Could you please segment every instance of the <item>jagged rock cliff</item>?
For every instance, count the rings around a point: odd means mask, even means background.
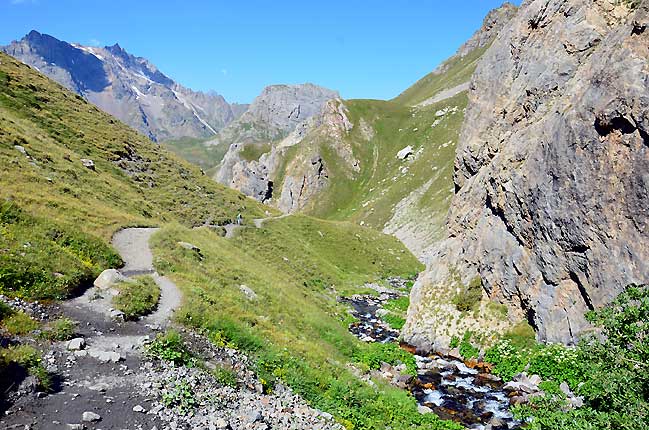
[[[447,220],[448,240],[413,289],[404,339],[425,349],[445,346],[458,327],[439,322],[438,314],[445,306],[438,298],[452,296],[449,286],[459,279],[461,285],[480,278],[483,291],[482,307],[491,300],[507,305],[511,322],[524,317],[536,328],[538,339],[571,343],[588,327],[583,312],[610,302],[628,283],[649,280],[649,103],[647,83],[649,79],[649,3],[602,0],[526,0],[515,18],[506,26],[480,61],[471,83],[470,100],[455,161],[456,192]],[[462,329],[482,321],[467,314]]]
[[[159,141],[187,136],[194,137],[209,137],[241,115],[241,105],[229,105],[222,96],[214,93],[195,92],[176,83],[161,72],[146,59],[129,54],[117,44],[101,48],[68,43],[38,32],[32,31],[22,39],[0,49],[34,68],[73,91],[83,96],[90,102],[151,138]]]
[[[223,130],[212,140],[205,144],[210,145],[228,145],[229,147],[214,178],[219,182],[227,185],[261,201],[266,201],[273,196],[273,186],[272,177],[283,153],[287,148],[296,144],[305,136],[307,132],[317,126],[314,119],[322,114],[327,101],[338,98],[338,93],[309,83],[297,85],[273,85],[265,88],[241,117]]]

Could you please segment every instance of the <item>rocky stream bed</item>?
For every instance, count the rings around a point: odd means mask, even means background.
[[[520,428],[520,423],[514,419],[509,409],[510,401],[508,393],[502,380],[488,372],[488,366],[475,360],[465,362],[458,357],[432,354],[428,356],[415,355],[417,366],[417,376],[409,380],[405,386],[411,392],[418,402],[422,413],[434,413],[442,418],[458,422],[471,429],[482,430],[508,430]],[[381,320],[380,315],[385,312],[383,305],[387,302],[407,294],[404,281],[399,279],[390,279],[391,289],[374,286],[379,295],[358,295],[341,300],[352,307],[352,314],[359,320],[350,325],[350,331],[360,339],[366,342],[398,342],[399,332]],[[381,369],[389,375],[394,369]],[[401,382],[404,378],[395,378]]]

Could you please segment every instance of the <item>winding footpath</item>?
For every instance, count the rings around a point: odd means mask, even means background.
[[[112,243],[126,264],[118,273],[127,278],[146,274],[152,276],[161,291],[160,300],[155,312],[137,321],[123,321],[115,316],[110,302],[117,292],[110,287],[91,287],[81,296],[61,304],[61,313],[78,322],[77,333],[81,347],[73,346],[66,342],[55,344],[45,356],[44,363],[49,371],[60,376],[60,386],[55,387],[55,393],[39,398],[27,396],[21,397],[0,420],[0,428],[41,429],[101,428],[106,429],[140,429],[165,428],[158,416],[145,414],[153,400],[146,391],[141,389],[142,380],[147,375],[142,369],[142,346],[155,336],[157,332],[169,324],[174,310],[180,306],[182,299],[180,291],[171,280],[155,272],[149,239],[159,229],[153,228],[127,228],[115,234]],[[88,418],[89,412],[100,417],[96,422],[84,422],[84,413]]]
[[[25,379],[16,392],[22,393],[0,419],[0,429],[122,430],[191,430],[198,429],[249,430],[253,429],[344,430],[330,415],[312,408],[289,389],[278,383],[271,394],[264,394],[262,384],[252,369],[252,362],[244,355],[232,349],[216,347],[198,333],[182,330],[185,345],[204,365],[205,369],[227,369],[236,379],[236,386],[226,385],[198,366],[176,366],[169,362],[148,359],[143,353],[143,346],[172,321],[173,311],[181,305],[182,297],[176,285],[169,279],[155,272],[149,241],[157,228],[129,228],[116,233],[112,242],[126,264],[120,271],[107,271],[81,296],[52,307],[51,313],[65,316],[78,322],[75,340],[47,344],[44,363],[49,373],[57,376],[53,394],[35,393],[33,387]],[[112,298],[117,293],[111,285],[111,280],[149,274],[161,289],[161,297],[156,311],[138,321],[123,321],[111,307]],[[168,396],[178,387],[194,401],[192,413],[184,413]]]
[[[129,228],[120,231],[113,236],[112,244],[122,258],[126,265],[119,272],[126,277],[130,277],[144,274],[151,275],[155,282],[160,288],[161,295],[156,311],[140,320],[146,324],[164,326],[170,321],[174,310],[181,306],[182,296],[177,286],[169,278],[158,275],[153,266],[153,255],[149,245],[149,241],[152,235],[160,229],[154,228]]]

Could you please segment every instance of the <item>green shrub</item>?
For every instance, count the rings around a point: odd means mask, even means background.
[[[397,345],[393,343],[367,343],[364,348],[361,348],[354,354],[353,359],[357,362],[365,365],[372,369],[379,369],[382,362],[384,362],[392,365],[405,364],[407,369],[407,374],[416,375],[417,370],[416,361],[413,355],[402,349]]]
[[[25,335],[39,328],[40,324],[23,311],[19,311],[14,313],[2,320],[2,324],[9,334],[14,335]]]
[[[39,351],[32,347],[27,345],[18,345],[7,348],[0,348],[0,380],[4,379],[9,380],[14,375],[4,375],[5,372],[11,371],[11,364],[17,365],[25,369],[31,375],[36,377],[39,383],[39,387],[45,391],[51,391],[52,383],[51,377],[43,366]]]
[[[125,281],[115,285],[119,292],[119,294],[113,298],[113,304],[115,308],[123,312],[126,320],[133,320],[150,313],[156,308],[160,297],[160,289],[151,276],[141,276],[130,280]]]
[[[539,348],[529,357],[529,364],[528,373],[533,374],[538,374],[543,379],[561,382],[566,382],[571,387],[577,387],[578,383],[583,380],[583,369],[579,357],[579,352],[573,348],[568,348],[559,344],[551,344]]]
[[[236,387],[238,383],[238,379],[237,374],[233,369],[222,366],[218,366],[213,370],[211,372],[217,382],[221,385],[225,386]]]
[[[538,345],[533,348],[518,349],[511,344],[502,342],[487,353],[489,360],[500,361],[495,370],[515,356],[519,368],[529,365],[529,372],[536,372],[546,380],[542,385],[548,395],[533,400],[530,404],[514,408],[516,416],[528,422],[528,428],[535,430],[579,430],[602,429],[649,430],[649,323],[649,286],[630,285],[612,304],[604,308],[587,314],[588,320],[602,329],[600,337],[586,336],[574,350],[558,345]],[[586,405],[577,409],[567,407],[564,395],[557,392],[557,385],[565,380],[576,394],[583,396]]]
[[[389,300],[384,303],[383,308],[389,310],[397,312],[407,312],[409,304],[409,296],[403,296],[398,298]]]
[[[460,285],[460,291],[452,298],[452,302],[456,307],[457,310],[461,312],[468,312],[476,309],[480,302],[482,295],[482,282],[481,277],[477,276],[471,280],[468,285]]]
[[[2,301],[0,301],[0,322],[5,318],[13,314],[13,309],[8,305]]]
[[[170,330],[164,334],[159,334],[147,347],[147,352],[152,356],[162,360],[173,362],[176,366],[189,365],[193,365],[194,360],[191,353],[187,349],[181,336],[176,330]]]
[[[74,337],[75,332],[77,324],[76,322],[68,318],[63,317],[49,323],[44,330],[42,336],[47,339],[53,341],[63,341],[71,339]]]
[[[455,348],[459,346],[460,344],[460,340],[458,336],[454,335],[451,339],[449,345],[450,348]]]
[[[189,414],[195,408],[197,403],[192,387],[185,381],[176,381],[176,383],[164,390],[162,394],[162,403],[169,408],[175,408],[182,414]]]
[[[396,330],[401,330],[405,324],[406,320],[403,318],[397,315],[390,313],[381,316],[381,319],[385,322],[391,327]]]
[[[461,356],[466,359],[473,358],[477,358],[479,354],[479,349],[472,344],[471,341],[473,334],[471,331],[466,331],[459,345],[459,351]]]

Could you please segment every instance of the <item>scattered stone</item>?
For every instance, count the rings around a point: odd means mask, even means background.
[[[248,300],[252,301],[256,301],[258,298],[257,294],[250,288],[248,286],[244,285],[240,285],[239,290],[245,295]]]
[[[434,411],[430,408],[426,406],[422,405],[418,405],[418,412],[421,414],[428,414],[433,412]]]
[[[396,157],[401,160],[405,160],[408,157],[413,154],[413,150],[412,146],[408,145],[397,153]]]
[[[93,412],[87,411],[82,414],[82,420],[85,422],[96,422],[101,420],[101,416],[100,415]]]
[[[262,421],[263,417],[262,413],[258,410],[252,410],[246,417],[246,418],[249,423],[253,423],[257,422]]]
[[[178,245],[185,249],[194,252],[202,261],[203,257],[203,256],[200,248],[190,243],[182,241],[177,242]]]
[[[89,159],[82,159],[80,160],[83,166],[89,169],[94,171],[95,169],[95,164],[93,160]]]
[[[88,352],[90,356],[99,360],[100,362],[105,363],[111,362],[116,363],[123,359],[119,353],[111,351],[89,350]]]
[[[144,413],[146,413],[146,409],[140,405],[137,405],[132,408],[133,412]]]
[[[124,318],[124,314],[122,311],[114,309],[113,308],[110,312],[110,317],[113,319],[118,319],[123,320]]]
[[[229,427],[228,423],[225,419],[221,418],[217,418],[217,419],[215,422],[216,428],[219,429],[225,429]]]
[[[107,289],[117,283],[127,280],[127,278],[121,274],[118,270],[114,269],[108,269],[104,270],[94,282],[93,285],[100,289]]]
[[[67,342],[66,348],[71,351],[79,351],[84,349],[86,345],[85,339],[80,337],[78,338],[74,338]]]

